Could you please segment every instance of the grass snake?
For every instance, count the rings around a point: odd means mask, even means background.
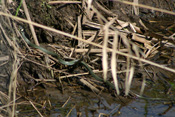
[[[84,66],[89,72],[92,76],[92,77],[101,82],[105,82],[107,86],[108,86],[113,89],[115,89],[114,85],[110,82],[108,81],[104,81],[101,77],[97,76],[87,64],[87,63],[81,60],[77,60],[77,59],[70,61],[66,61],[61,58],[60,57],[59,55],[54,52],[48,50],[40,46],[38,46],[29,41],[29,40],[25,35],[24,29],[20,26],[20,31],[22,36],[27,44],[34,48],[38,49],[45,53],[50,55],[55,58],[57,58],[60,63],[64,65],[71,66],[73,66],[77,64],[78,63]],[[144,99],[155,100],[168,100],[170,99],[155,98],[151,98],[139,95],[131,91],[130,92],[136,96],[136,97]]]
[[[71,66],[73,66],[78,63],[84,66],[89,72],[92,76],[92,77],[101,82],[104,82],[104,80],[95,74],[92,70],[87,64],[87,63],[81,60],[77,60],[77,59],[70,61],[66,61],[62,59],[59,55],[54,52],[48,50],[40,46],[38,46],[32,43],[25,35],[24,29],[20,26],[19,29],[20,27],[20,31],[22,36],[27,44],[36,49],[38,49],[47,54],[53,56],[51,57],[57,58],[60,63],[64,65]],[[114,85],[110,82],[109,81],[105,81],[106,85],[108,85],[110,88],[115,89]]]

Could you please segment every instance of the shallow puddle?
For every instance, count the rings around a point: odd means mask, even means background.
[[[58,89],[53,89],[44,90],[39,88],[34,91],[32,95],[36,98],[32,100],[34,100],[42,105],[42,108],[41,106],[37,106],[39,111],[42,112],[42,116],[59,117],[69,116],[71,117],[80,116],[84,117],[85,116],[92,117],[101,116],[114,117],[112,116],[126,117],[130,116],[135,117],[145,116],[149,117],[164,116],[173,117],[175,113],[175,109],[172,104],[175,102],[166,101],[162,100],[158,101],[147,99],[146,101],[145,99],[122,97],[115,97],[110,95],[112,94],[106,93],[96,94],[91,91],[86,91],[81,89],[77,89],[71,88],[69,90],[65,90],[63,95]],[[30,105],[32,104],[29,104],[24,106],[25,105],[18,106],[19,116],[27,115],[30,116],[39,116],[39,115],[35,109]],[[150,93],[154,93],[151,89],[148,94],[151,96],[154,96]],[[167,98],[164,95],[164,99],[169,99]]]

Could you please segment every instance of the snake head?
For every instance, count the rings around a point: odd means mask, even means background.
[[[24,32],[24,28],[23,27],[19,25],[19,30],[20,32]]]

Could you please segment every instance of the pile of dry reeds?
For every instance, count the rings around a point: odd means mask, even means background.
[[[22,22],[28,24],[30,28],[35,44],[39,45],[35,31],[34,26],[68,37],[72,39],[78,40],[78,48],[64,47],[72,52],[79,53],[89,53],[87,54],[95,53],[94,58],[90,62],[94,64],[99,64],[95,61],[102,60],[103,76],[104,81],[109,80],[108,75],[111,71],[113,80],[112,82],[115,86],[116,91],[118,95],[120,94],[119,85],[119,81],[118,74],[123,73],[125,78],[125,95],[129,94],[132,81],[136,67],[142,68],[145,64],[153,66],[175,73],[175,70],[160,64],[158,64],[154,61],[146,60],[160,51],[158,49],[160,47],[159,43],[163,43],[165,47],[174,47],[174,34],[168,37],[163,35],[155,34],[157,36],[153,36],[151,40],[147,40],[146,37],[140,28],[135,24],[130,22],[126,22],[118,19],[118,16],[111,11],[100,4],[96,1],[89,0],[75,1],[51,1],[48,3],[49,5],[62,4],[81,4],[81,9],[83,9],[83,13],[79,16],[78,16],[76,24],[74,24],[74,28],[73,32],[77,30],[77,35],[73,35],[76,33],[69,34],[65,32],[42,25],[35,22],[32,22],[26,6],[25,0],[23,0],[22,5],[19,10],[23,9],[27,19],[22,19],[11,14],[7,5],[14,3],[9,0],[7,1],[1,0],[0,9],[0,33],[1,43],[5,44],[6,48],[10,49],[8,54],[0,57],[0,62],[4,61],[3,62],[0,67],[8,62],[10,57],[13,61],[10,68],[13,70],[9,71],[10,76],[8,94],[1,92],[1,100],[2,106],[0,107],[2,112],[11,114],[11,116],[15,116],[16,101],[18,98],[16,97],[17,85],[17,77],[18,71],[22,64],[25,58],[25,54],[23,54],[22,50],[19,45],[20,41],[19,42],[20,33],[18,29],[17,22]],[[151,7],[139,4],[138,5],[138,1],[131,2],[125,1],[117,1],[124,4],[132,5],[134,12],[137,16],[139,13],[139,7],[163,12],[168,14],[175,15],[175,13],[170,11],[165,10]],[[90,82],[81,79],[82,82],[93,90],[98,91]],[[64,76],[60,76],[60,80],[62,78],[88,74],[87,72],[83,74],[68,74]],[[125,69],[121,70],[117,70],[118,66],[121,62],[125,63]],[[143,78],[141,88],[141,94],[143,93],[145,86],[145,78]],[[140,24],[148,30],[140,18],[139,20]],[[36,108],[34,104],[30,101],[32,105],[38,112],[42,116],[40,112]],[[46,78],[45,82],[50,81],[57,81],[53,79],[48,80]],[[26,46],[29,50],[33,49],[26,44]],[[103,12],[108,15],[106,16],[103,15]],[[48,68],[53,68],[50,64]],[[162,39],[156,38],[161,36]],[[40,79],[35,79],[40,82]],[[84,25],[86,29],[82,28]],[[125,59],[120,59],[123,57]],[[71,53],[69,56],[71,57]],[[91,66],[92,68],[95,66]],[[55,47],[54,45],[51,46]]]

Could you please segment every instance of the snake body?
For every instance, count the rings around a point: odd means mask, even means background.
[[[81,60],[77,60],[77,59],[70,61],[66,61],[61,58],[60,57],[59,55],[54,52],[48,50],[40,46],[38,46],[32,43],[25,35],[24,29],[20,26],[20,31],[22,36],[27,44],[36,49],[38,49],[45,53],[50,55],[55,58],[57,58],[60,63],[64,65],[72,66],[78,63],[79,63],[85,67],[89,72],[92,76],[92,77],[101,82],[104,82],[104,80],[95,74],[92,70],[87,64],[87,63]],[[110,82],[109,81],[105,81],[106,85],[108,85],[110,88],[115,89],[114,85]]]
[[[95,74],[92,70],[87,64],[87,63],[81,60],[75,60],[77,59],[70,61],[66,61],[60,58],[61,57],[57,54],[44,48],[40,46],[38,46],[29,41],[29,40],[25,35],[24,31],[22,27],[20,27],[21,34],[27,44],[34,48],[38,49],[44,52],[45,53],[46,53],[54,57],[55,58],[57,58],[60,63],[64,65],[72,66],[78,63],[79,63],[85,67],[89,72],[92,76],[92,77],[101,82],[104,82],[104,80]],[[166,100],[168,99],[155,98],[151,98],[139,95],[133,92],[130,92],[133,94],[137,97],[142,99],[157,100]],[[115,87],[111,82],[107,81],[105,81],[106,85],[113,89],[115,89]]]

